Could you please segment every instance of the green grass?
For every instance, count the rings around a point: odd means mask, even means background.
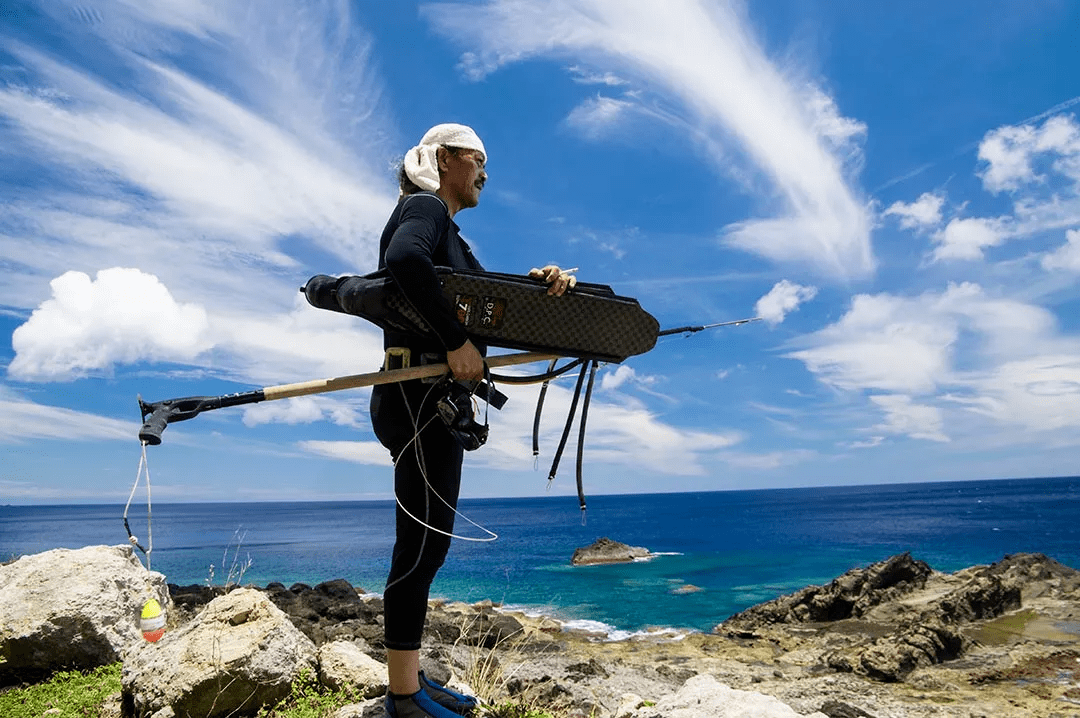
[[[116,663],[89,671],[70,671],[54,673],[46,682],[25,687],[10,689],[0,694],[0,716],[7,718],[40,718],[48,709],[58,709],[61,716],[81,716],[96,717],[102,704],[108,696],[121,691],[121,663]]]
[[[323,718],[345,705],[359,702],[363,699],[350,690],[333,691],[321,685],[313,674],[305,670],[293,683],[290,694],[285,700],[270,708],[265,707],[258,712],[258,718]]]

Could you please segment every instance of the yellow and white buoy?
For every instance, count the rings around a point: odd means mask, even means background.
[[[154,643],[161,639],[165,631],[166,615],[159,602],[155,599],[151,597],[144,605],[141,612],[140,625],[143,636],[148,642]]]

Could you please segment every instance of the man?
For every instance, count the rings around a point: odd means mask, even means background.
[[[448,690],[428,680],[419,669],[419,654],[430,586],[449,548],[459,490],[463,447],[436,414],[437,387],[417,380],[374,387],[371,400],[371,416],[374,432],[395,460],[396,540],[384,595],[384,633],[389,679],[386,712],[392,718],[457,718],[474,710],[477,700]],[[435,266],[482,270],[452,218],[462,209],[476,207],[487,177],[485,148],[474,130],[462,125],[444,124],[433,127],[405,157],[399,177],[401,195],[380,240],[379,268],[385,268],[438,338],[426,340],[409,334],[385,331],[386,369],[445,360],[455,380],[478,381],[484,377],[484,348],[472,344],[440,288]],[[548,294],[561,297],[577,280],[554,265],[530,271],[530,276],[550,284]]]

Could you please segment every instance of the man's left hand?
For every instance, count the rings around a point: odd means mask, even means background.
[[[546,293],[550,296],[562,296],[576,285],[577,281],[576,277],[571,273],[576,270],[563,270],[556,265],[547,265],[542,268],[532,268],[529,272],[529,277],[541,280],[546,283],[551,285]]]

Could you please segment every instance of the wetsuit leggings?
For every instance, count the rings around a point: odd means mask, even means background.
[[[374,387],[371,402],[371,417],[374,430],[381,443],[389,449],[395,461],[395,493],[409,514],[399,504],[396,508],[396,537],[389,574],[384,592],[384,641],[386,649],[415,650],[420,648],[431,582],[445,559],[451,541],[450,537],[426,527],[415,519],[452,534],[460,484],[463,449],[436,414],[435,404],[439,390],[431,391],[432,385],[411,381]],[[413,441],[417,426],[421,428],[418,441]]]

